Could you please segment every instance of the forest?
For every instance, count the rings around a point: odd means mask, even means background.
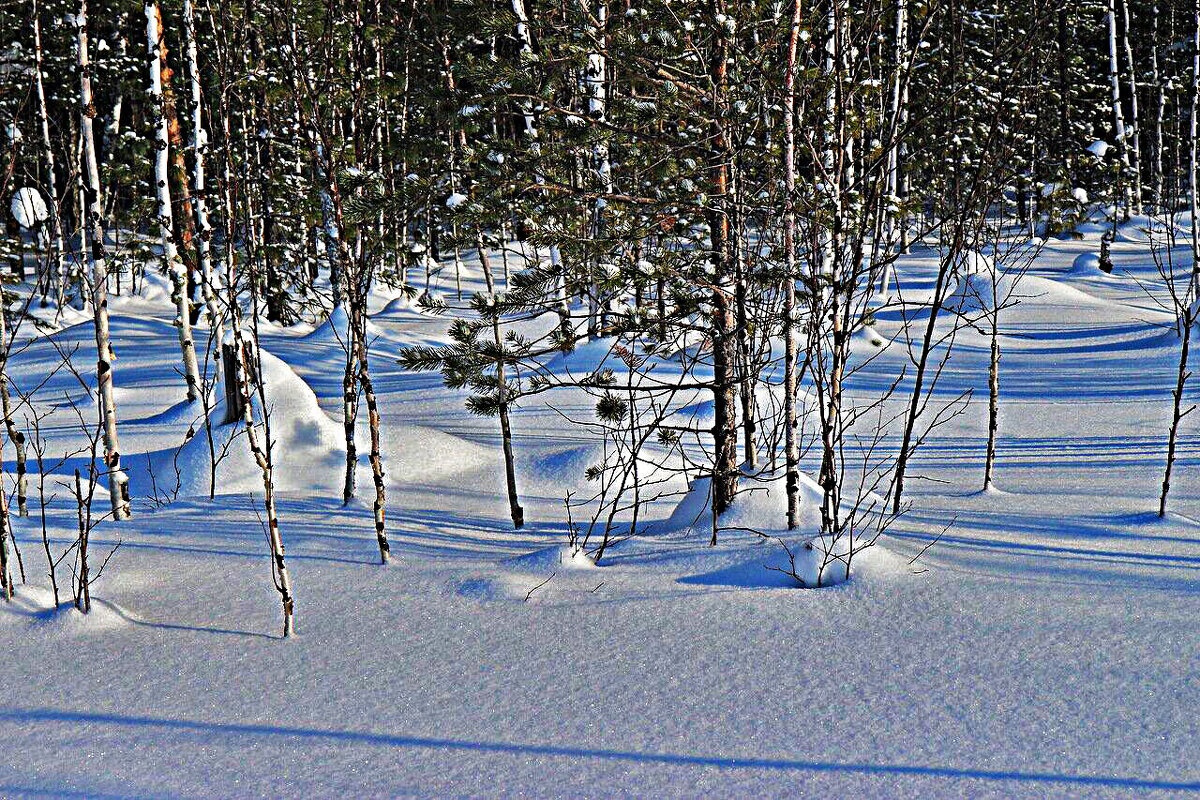
[[[1197,112],[1200,107],[1200,0],[987,0],[145,0],[2,0],[0,13],[0,403],[0,726],[9,752],[0,768],[0,796],[790,795],[875,796],[1173,796],[1200,791],[1194,706],[1200,649],[1200,439],[1192,417],[1200,297]]]

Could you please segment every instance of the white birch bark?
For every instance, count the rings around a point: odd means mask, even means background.
[[[904,252],[907,239],[907,222],[902,211],[893,212],[889,204],[901,201],[903,188],[901,182],[901,141],[907,118],[908,88],[904,76],[908,59],[908,9],[907,0],[896,0],[894,58],[891,92],[891,141],[888,153],[887,172],[887,199],[884,205],[887,223],[885,241],[889,246],[896,237],[896,225],[900,227],[899,251]],[[885,303],[890,299],[890,290],[895,281],[894,260],[889,262],[887,269],[882,277],[882,298]]]
[[[87,230],[95,337],[97,348],[97,381],[109,491],[114,520],[126,519],[131,515],[127,476],[121,469],[117,430],[117,418],[113,387],[113,353],[111,348],[107,305],[108,287],[106,256],[103,229],[103,212],[93,127],[95,112],[91,89],[87,28],[87,0],[80,0],[79,12],[76,18],[77,32],[77,55],[80,78],[81,105],[80,132],[87,183]]]
[[[795,75],[801,18],[801,0],[793,0],[785,78],[784,103],[784,142],[785,216],[784,239],[786,270],[784,286],[783,333],[785,352],[784,371],[785,455],[787,506],[787,524],[789,531],[797,526],[799,509],[799,449],[797,435],[798,416],[796,407],[797,377],[797,346],[795,330],[796,236],[795,194],[796,186],[795,151]]]
[[[43,150],[47,171],[47,187],[49,212],[47,223],[49,225],[53,250],[54,278],[56,293],[57,309],[61,311],[65,295],[66,273],[64,238],[59,210],[59,199],[57,191],[55,158],[50,134],[49,117],[44,86],[43,73],[44,68],[39,15],[37,0],[31,0],[32,22],[34,37],[35,63],[35,85],[39,108]]]
[[[1132,157],[1132,189],[1135,214],[1142,215],[1143,196],[1141,170],[1142,164],[1140,145],[1140,134],[1136,69],[1129,37],[1130,20],[1129,9],[1129,0],[1121,0],[1121,7],[1123,18],[1122,43],[1129,72],[1128,76],[1130,99],[1130,127],[1128,132]]]
[[[173,217],[169,179],[169,142],[168,123],[165,112],[162,80],[163,60],[161,18],[157,0],[145,3],[146,26],[150,83],[150,101],[154,116],[155,144],[155,166],[154,175],[158,207],[157,216],[162,251],[162,264],[172,282],[176,314],[174,324],[178,332],[188,401],[193,402],[199,398],[200,375],[191,331],[186,269],[178,253],[173,231]]]
[[[196,248],[198,265],[201,279],[201,290],[205,303],[206,313],[212,334],[211,338],[218,349],[223,339],[223,327],[219,299],[221,295],[220,276],[213,268],[211,248],[212,228],[208,215],[206,191],[206,160],[208,144],[208,135],[203,123],[202,100],[195,17],[192,0],[184,0],[183,6],[185,45],[191,99],[192,131],[191,144],[194,156],[192,198],[198,234]]]
[[[1132,191],[1128,179],[1131,171],[1130,166],[1129,144],[1126,139],[1127,135],[1121,103],[1120,76],[1117,45],[1117,28],[1115,0],[1109,0],[1107,16],[1109,31],[1109,69],[1112,94],[1112,109],[1114,121],[1114,134],[1117,141],[1121,164],[1122,174],[1120,180],[1123,185],[1125,200],[1125,214],[1127,218],[1133,203]]]
[[[124,104],[124,97],[123,92],[118,84],[107,126],[104,131],[103,154],[103,164],[110,164],[116,152]],[[118,17],[116,27],[120,33],[116,47],[117,58],[123,59],[127,51],[127,37],[124,33],[129,14],[123,10]],[[115,208],[116,186],[116,178],[112,177],[112,184],[107,193],[106,215],[110,220]]]
[[[597,0],[594,29],[592,35],[597,47],[588,55],[585,79],[585,85],[588,102],[588,115],[594,121],[603,123],[606,119],[606,79],[607,65],[605,56],[607,19],[607,0]],[[600,195],[594,203],[594,225],[596,238],[602,238],[605,234],[604,216],[608,196],[613,192],[613,180],[609,146],[606,140],[597,140],[593,154],[594,166],[600,185]],[[589,294],[588,334],[591,339],[599,334],[599,314],[600,292],[594,273]]]
[[[223,168],[222,195],[224,210],[224,229],[226,244],[224,251],[225,270],[228,280],[231,337],[235,351],[236,375],[230,376],[241,394],[242,420],[246,430],[248,446],[262,476],[268,540],[271,555],[273,583],[280,596],[283,616],[283,637],[288,637],[294,632],[294,596],[289,572],[286,565],[284,547],[275,500],[273,472],[274,468],[269,430],[269,417],[264,407],[263,435],[261,439],[254,422],[251,382],[254,378],[254,365],[247,360],[247,342],[243,334],[237,294],[233,243],[234,221],[234,208],[232,194],[233,165],[230,149],[226,146],[223,150]],[[223,101],[221,120],[224,142],[231,141],[228,103]],[[256,359],[261,359],[261,353],[256,351]],[[258,393],[263,397],[262,386]]]

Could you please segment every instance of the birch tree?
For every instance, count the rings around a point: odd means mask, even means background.
[[[101,422],[103,430],[104,457],[113,519],[120,520],[131,516],[128,477],[121,468],[117,428],[117,415],[113,387],[113,362],[115,358],[110,342],[108,310],[108,276],[103,224],[103,209],[93,127],[96,111],[92,95],[87,25],[87,0],[81,0],[75,20],[77,31],[77,53],[80,87],[80,137],[82,145],[87,205],[86,219],[92,307],[97,356],[97,384]]]
[[[60,214],[60,202],[56,181],[56,161],[50,133],[50,117],[47,106],[43,74],[44,64],[39,11],[37,0],[31,0],[31,11],[35,61],[34,65],[35,85],[38,104],[41,137],[47,177],[46,186],[48,197],[48,220],[52,249],[57,308],[60,312],[65,298],[66,269],[64,236]]]
[[[191,327],[187,270],[179,254],[175,239],[169,169],[170,140],[163,87],[163,74],[166,69],[166,50],[161,15],[157,0],[145,3],[146,29],[150,83],[149,96],[154,121],[155,151],[154,178],[157,202],[157,223],[162,251],[161,264],[172,283],[176,314],[174,324],[177,330],[182,358],[183,374],[187,389],[186,397],[190,404],[198,399],[201,382]]]

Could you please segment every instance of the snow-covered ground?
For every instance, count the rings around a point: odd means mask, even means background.
[[[96,612],[52,611],[37,517],[13,520],[29,580],[0,614],[0,796],[177,797],[543,796],[1084,797],[1200,795],[1200,436],[1186,419],[1167,520],[1155,516],[1177,352],[1167,316],[1146,292],[1157,274],[1147,245],[1130,235],[1114,245],[1111,277],[1078,257],[1099,247],[1091,235],[1085,241],[1049,243],[1018,288],[1021,304],[1003,312],[998,490],[982,494],[989,342],[976,332],[962,332],[936,392],[944,401],[975,388],[973,403],[919,452],[910,486],[913,508],[856,566],[852,580],[830,589],[804,590],[764,566],[780,554],[753,534],[728,533],[711,549],[706,530],[671,532],[672,501],[650,510],[662,534],[621,544],[597,566],[564,556],[563,492],[583,487],[595,444],[541,403],[514,414],[518,468],[528,527],[510,529],[495,420],[470,416],[436,374],[407,374],[393,360],[399,345],[443,341],[446,320],[379,297],[372,350],[385,431],[392,566],[378,566],[365,457],[358,502],[341,505],[341,350],[335,326],[263,332],[268,385],[278,399],[280,515],[297,597],[297,637],[281,641],[253,467],[235,438],[214,501],[208,498],[207,446],[201,433],[175,457],[186,430],[201,418],[185,406],[166,298],[112,301],[122,453],[137,498],[133,520],[96,529],[94,552],[122,543],[94,590]],[[76,378],[60,371],[39,392],[64,406],[44,424],[53,451],[79,446],[65,397],[86,398]],[[897,343],[857,372],[850,395],[870,399],[890,383],[907,356]],[[60,356],[41,340],[17,355],[10,368],[18,387],[43,382]],[[898,266],[902,291],[912,299],[929,292],[936,259],[919,249]],[[73,541],[74,509],[51,481],[50,540],[57,553]],[[95,359],[90,326],[85,322],[54,335],[87,374]],[[147,501],[149,479],[170,490],[181,461],[179,497],[161,508]],[[903,332],[903,311],[879,312],[874,329],[886,340]]]

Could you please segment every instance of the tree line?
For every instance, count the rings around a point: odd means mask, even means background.
[[[257,324],[337,320],[344,344],[342,419],[347,442],[344,500],[357,496],[358,422],[365,406],[374,523],[381,562],[389,561],[382,420],[372,372],[380,358],[439,373],[475,413],[497,420],[512,525],[523,526],[515,408],[549,393],[584,392],[595,412],[578,423],[605,443],[605,459],[587,470],[594,495],[565,499],[574,544],[601,558],[614,536],[636,534],[642,509],[676,471],[709,480],[712,542],[739,493],[782,477],[789,529],[798,526],[803,462],[814,466],[823,538],[871,541],[905,510],[912,457],[969,399],[936,395],[955,337],[970,327],[991,341],[986,486],[993,481],[999,404],[1000,318],[1043,238],[1069,235],[1099,208],[1111,223],[1101,260],[1121,221],[1185,215],[1195,231],[1196,123],[1200,4],[1134,2],[938,1],[518,0],[151,0],[4,0],[0,26],[11,45],[0,56],[0,121],[4,126],[3,196],[32,186],[46,205],[7,227],[3,254],[34,285],[25,305],[92,310],[97,348],[97,431],[113,520],[131,514],[130,492],[121,463],[106,299],[137,289],[150,269],[171,279],[183,398],[208,411],[218,385],[262,472],[273,569],[289,632],[294,604],[274,501],[274,459]],[[381,286],[404,292],[421,311],[450,314],[449,344],[389,352],[371,344],[368,296]],[[1160,513],[1164,513],[1184,399],[1198,276],[1192,262],[1162,262],[1182,344]],[[875,315],[902,310],[905,366],[870,402],[849,402],[846,385],[874,356],[855,356],[858,341],[880,347]],[[907,298],[894,263],[917,247],[937,261],[928,297]],[[31,403],[5,403],[5,425],[21,465]],[[953,296],[962,278],[976,274],[992,293],[968,313]],[[580,373],[560,368],[583,344],[604,343],[607,355]],[[678,400],[690,391],[708,396],[712,419],[682,416]],[[484,288],[472,292],[468,262],[479,264]]]

